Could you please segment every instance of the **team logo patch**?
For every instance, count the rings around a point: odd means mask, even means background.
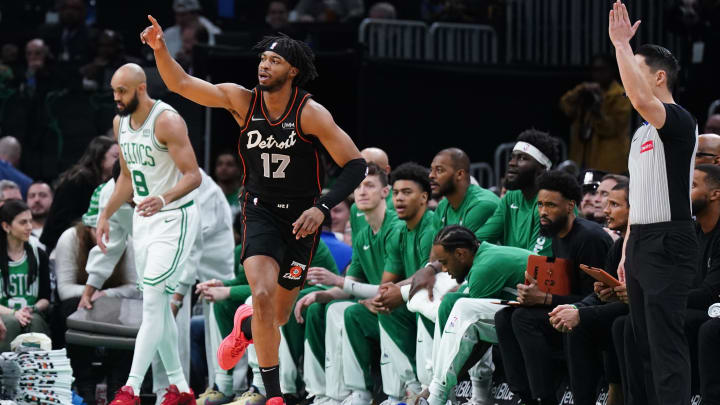
[[[293,280],[300,280],[305,269],[306,265],[301,264],[295,261],[293,261],[288,272],[283,275],[283,278]]]
[[[654,144],[653,140],[649,140],[649,141],[644,142],[641,146],[640,152],[641,154],[652,150],[654,149]]]

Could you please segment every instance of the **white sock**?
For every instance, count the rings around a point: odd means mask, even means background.
[[[169,297],[165,296],[166,303],[164,317],[164,332],[165,334],[163,344],[158,346],[158,351],[167,375],[169,384],[177,386],[179,392],[189,392],[190,388],[184,375],[179,355],[178,332],[176,323],[169,304]]]
[[[169,312],[169,301],[162,288],[145,285],[143,287],[143,309],[142,322],[137,335],[131,369],[126,385],[133,388],[135,395],[139,395],[142,382],[156,352],[165,335],[165,328],[164,315],[167,309]]]
[[[143,285],[143,319],[136,340],[132,366],[127,384],[133,388],[135,395],[139,394],[141,384],[155,354],[159,353],[168,377],[169,383],[176,385],[180,392],[189,392],[190,388],[185,378],[180,362],[178,348],[178,334],[176,324],[170,308],[169,297],[165,294],[163,286],[155,286]]]
[[[228,375],[226,371],[225,373],[215,373],[215,384],[217,385],[218,389],[222,393],[227,396],[233,396],[233,375]]]

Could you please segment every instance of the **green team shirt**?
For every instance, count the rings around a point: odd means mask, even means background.
[[[418,270],[426,265],[430,254],[434,238],[438,230],[435,225],[435,213],[428,208],[417,225],[413,230],[409,230],[406,225],[405,221],[399,221],[401,222],[398,226],[398,235],[391,249],[393,258],[389,266],[386,270],[394,274],[396,274],[406,279],[413,275]]]
[[[231,280],[222,281],[225,286],[231,287],[230,294],[230,299],[237,300],[244,300],[249,294],[248,286],[249,284],[243,267],[240,261],[242,252],[242,245],[237,245],[234,250],[235,264],[234,272],[236,277]],[[323,267],[336,274],[339,274],[338,268],[327,245],[320,239],[315,253],[313,256],[309,267]]]
[[[466,192],[465,197],[458,209],[456,210],[452,207],[447,198],[443,198],[439,203],[435,211],[435,227],[439,230],[448,225],[461,225],[475,232],[486,223],[496,210],[500,202],[500,198],[492,192],[476,185],[470,185]]]
[[[551,238],[540,235],[540,222],[537,204],[537,195],[530,202],[524,198],[521,190],[511,190],[501,199],[498,207],[494,213],[480,229],[475,232],[477,238],[481,241],[485,241],[529,250],[537,255],[552,256],[551,243]]]
[[[352,231],[360,230],[360,228],[368,226],[365,216],[365,214],[358,209],[355,203],[353,203],[350,209],[350,216],[349,220]],[[395,211],[392,199],[392,192],[386,198],[386,206],[388,211]]]
[[[401,221],[397,217],[395,211],[387,210],[381,226],[377,233],[374,233],[370,226],[362,226],[358,228],[353,228],[352,237],[353,246],[351,262],[346,274],[347,275],[374,285],[379,285],[384,271],[392,266],[392,258],[387,250],[397,239],[398,225]]]
[[[32,285],[28,287],[27,282],[29,267],[28,268],[27,254],[23,258],[15,262],[9,261],[8,292],[10,296],[5,296],[5,291],[2,278],[0,278],[0,304],[9,308],[17,310],[27,306],[31,306],[36,303],[39,292],[39,276],[36,277]]]
[[[533,253],[527,250],[513,247],[494,245],[483,241],[477,250],[472,266],[460,291],[467,293],[473,298],[495,298],[511,300],[516,299],[517,295],[509,291],[517,289],[517,284],[523,283],[529,255]]]

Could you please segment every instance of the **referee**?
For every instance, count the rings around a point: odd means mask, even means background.
[[[688,346],[684,331],[685,313],[689,289],[695,274],[698,246],[691,219],[690,189],[697,138],[696,122],[689,112],[674,102],[672,91],[679,69],[678,61],[667,49],[654,45],[642,45],[634,55],[629,43],[641,21],[631,25],[626,7],[618,0],[609,14],[609,36],[616,50],[616,56],[623,85],[633,106],[646,121],[635,133],[632,139],[628,164],[630,173],[629,198],[630,202],[629,229],[626,236],[623,257],[618,268],[619,278],[627,283],[631,322],[636,342],[626,342],[626,347],[637,347],[643,364],[627,364],[630,393],[644,385],[647,398],[637,398],[632,394],[627,400],[629,404],[689,404],[691,368]],[[631,376],[644,376],[643,381],[633,381]]]

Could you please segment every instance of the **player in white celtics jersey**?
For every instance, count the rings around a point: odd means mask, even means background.
[[[122,204],[132,196],[136,206],[133,218],[134,247],[139,286],[143,292],[143,312],[142,323],[137,336],[132,365],[127,384],[117,392],[111,405],[140,405],[138,394],[146,372],[154,356],[159,354],[170,383],[162,404],[195,404],[194,396],[183,374],[178,352],[178,332],[171,309],[169,295],[174,292],[179,274],[188,256],[198,230],[199,220],[194,203],[195,189],[201,184],[201,177],[194,152],[191,146],[184,120],[173,108],[159,100],[152,100],[147,93],[146,77],[141,67],[135,64],[126,64],[119,68],[112,77],[111,85],[118,112],[113,122],[113,129],[121,149],[121,173],[109,202],[98,219],[97,242],[103,253],[110,229],[108,220]]]

